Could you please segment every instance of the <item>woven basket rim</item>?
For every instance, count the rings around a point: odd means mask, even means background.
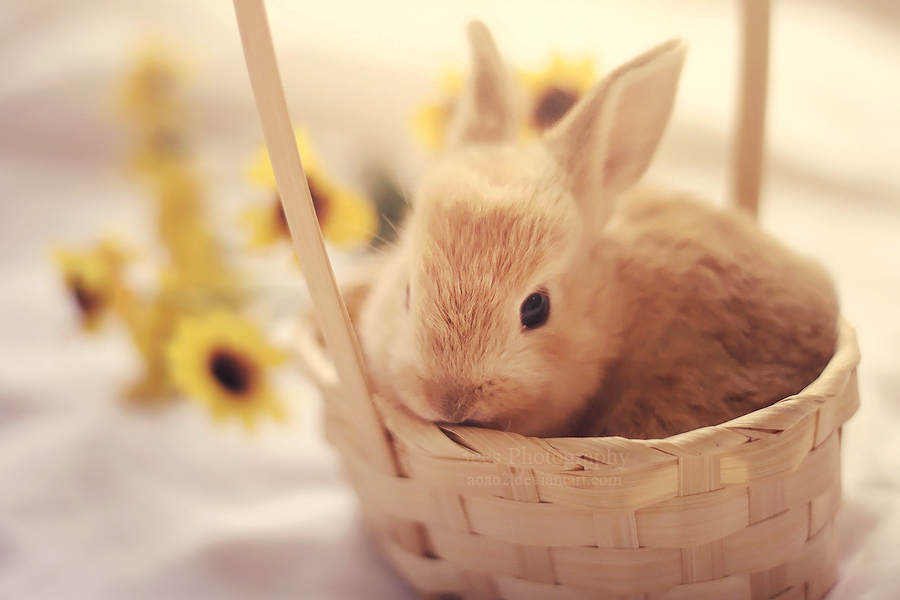
[[[555,446],[562,444],[591,447],[599,443],[608,446],[611,442],[624,451],[640,454],[665,452],[685,456],[702,456],[717,448],[742,444],[751,436],[775,436],[789,430],[799,422],[812,416],[825,403],[841,393],[861,359],[854,328],[841,316],[838,325],[838,341],[835,353],[818,378],[798,393],[768,406],[719,424],[704,427],[663,438],[651,439],[634,439],[615,436],[591,437],[537,438],[491,429],[435,423],[422,419],[403,407],[393,405],[373,395],[383,419],[384,426],[393,436],[411,447],[417,447],[426,453],[448,458],[470,459],[478,455],[493,455],[491,449],[527,446],[552,453]],[[321,389],[341,390],[335,369],[323,346],[319,343],[311,320],[305,318],[300,324],[295,347],[305,371]],[[842,415],[835,425],[839,426],[856,411]]]

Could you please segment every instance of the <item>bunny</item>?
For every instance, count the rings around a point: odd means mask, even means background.
[[[531,436],[589,436],[662,437],[728,420],[800,391],[819,375],[836,348],[838,303],[831,279],[818,264],[799,256],[769,236],[742,212],[718,210],[683,195],[634,186],[649,164],[670,116],[686,50],[679,39],[664,43],[615,70],[593,88],[540,140],[524,145],[515,143],[519,132],[512,84],[488,29],[474,21],[467,27],[474,65],[452,129],[451,148],[422,180],[397,246],[389,251],[359,310],[358,329],[373,387],[384,401],[398,403],[428,421],[489,427]]]

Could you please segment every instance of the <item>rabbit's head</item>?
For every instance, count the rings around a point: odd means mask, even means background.
[[[528,435],[554,435],[564,431],[599,384],[603,369],[616,353],[615,290],[610,284],[612,248],[603,240],[618,196],[636,182],[648,166],[671,113],[686,47],[679,40],[667,42],[614,71],[585,95],[561,121],[534,143],[517,144],[519,127],[511,81],[486,26],[474,21],[468,28],[473,60],[470,76],[451,128],[450,148],[417,189],[411,216],[361,314],[360,335],[376,390],[388,400],[401,403],[426,420],[480,424]]]

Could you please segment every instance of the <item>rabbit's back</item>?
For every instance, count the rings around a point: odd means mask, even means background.
[[[608,229],[614,257],[613,284],[623,322],[620,354],[605,370],[602,385],[576,427],[579,435],[618,435],[643,438],[661,437],[728,420],[798,392],[818,376],[835,350],[838,304],[833,284],[819,264],[802,257],[767,235],[743,213],[718,210],[689,198],[639,189],[625,197]]]

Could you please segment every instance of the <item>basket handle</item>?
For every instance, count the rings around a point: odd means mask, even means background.
[[[742,70],[733,160],[733,192],[735,204],[757,218],[763,169],[769,46],[770,12],[770,0],[740,0],[742,4]]]
[[[370,396],[363,367],[362,355],[327,255],[290,120],[263,0],[233,0],[250,80],[281,199],[295,250],[300,260],[327,346],[334,359],[335,368],[346,398],[354,405],[360,427],[358,434],[367,438],[359,446],[371,449],[370,462],[384,473],[398,474],[398,467],[384,428]]]

